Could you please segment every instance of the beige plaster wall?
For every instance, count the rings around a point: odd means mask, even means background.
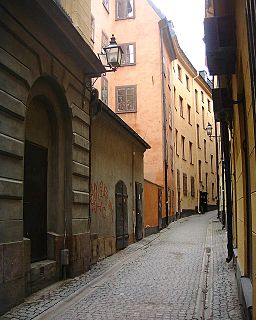
[[[98,235],[99,258],[102,258],[116,252],[116,218],[115,195],[115,185],[120,179],[124,182],[127,188],[128,200],[128,223],[129,243],[134,242],[135,214],[135,182],[139,182],[144,186],[143,167],[143,155],[144,149],[135,139],[128,134],[120,124],[116,124],[107,114],[99,113],[92,122],[92,131],[91,136],[92,140],[91,149],[91,221],[91,232]]]

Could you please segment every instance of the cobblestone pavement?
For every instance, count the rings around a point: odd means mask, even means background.
[[[102,320],[114,319],[145,320],[156,319],[163,320],[172,319],[176,320],[183,319],[227,319],[238,320],[243,319],[238,300],[233,265],[225,263],[226,253],[226,235],[216,217],[216,212],[185,218],[173,223],[157,235],[153,235],[100,262],[86,274],[71,280],[60,283],[31,296],[26,302],[15,308],[0,319],[83,319]]]

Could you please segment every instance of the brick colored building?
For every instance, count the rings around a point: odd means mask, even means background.
[[[145,181],[144,192],[145,200],[144,213],[145,229],[146,235],[159,230],[169,222],[182,214],[189,214],[194,213],[199,204],[200,191],[208,191],[208,203],[215,206],[216,186],[214,141],[207,137],[205,129],[208,123],[213,124],[211,93],[207,79],[196,71],[180,48],[172,25],[150,0],[131,0],[127,1],[117,0],[108,1],[92,1],[92,28],[91,41],[94,52],[99,53],[108,42],[112,33],[116,36],[118,44],[122,46],[124,53],[122,64],[117,73],[110,73],[95,82],[95,86],[99,89],[101,99],[144,139],[150,144],[151,149],[145,152],[144,162]],[[184,113],[182,117],[179,105],[179,95],[183,101]],[[198,91],[198,111],[196,113],[195,90]],[[180,176],[180,189],[177,183],[177,171]],[[188,123],[188,104],[191,108]],[[196,137],[197,123],[199,127],[198,138]],[[184,156],[182,160],[181,148],[183,148]],[[182,79],[177,78],[180,70]],[[199,100],[202,90],[203,100]],[[200,179],[198,173],[202,172]],[[176,141],[176,129],[178,132]]]

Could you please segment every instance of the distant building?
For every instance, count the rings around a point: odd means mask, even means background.
[[[145,233],[149,234],[162,228],[170,221],[181,215],[194,213],[200,205],[200,192],[208,192],[208,204],[213,207],[216,203],[215,144],[207,135],[205,129],[208,123],[213,124],[213,118],[211,94],[209,80],[196,71],[180,48],[172,25],[150,0],[132,0],[126,1],[118,0],[92,1],[92,28],[91,41],[94,52],[99,53],[108,42],[112,32],[124,51],[122,66],[116,73],[110,73],[98,80],[95,85],[101,94],[100,98],[143,138],[150,144],[151,149],[145,152],[144,163],[145,180],[144,189],[145,204],[144,211]],[[197,101],[195,96],[197,90]]]

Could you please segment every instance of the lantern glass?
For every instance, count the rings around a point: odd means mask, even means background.
[[[115,47],[113,46],[114,47],[105,48],[107,59],[109,65],[114,68],[118,67],[120,65],[119,62],[118,55],[119,57],[119,49],[116,45]]]
[[[213,129],[211,124],[209,122],[208,125],[206,129],[207,130],[207,134],[208,136],[212,136],[212,131]]]
[[[98,54],[100,60],[103,66],[107,66],[108,64],[107,58],[105,53],[102,53]]]

